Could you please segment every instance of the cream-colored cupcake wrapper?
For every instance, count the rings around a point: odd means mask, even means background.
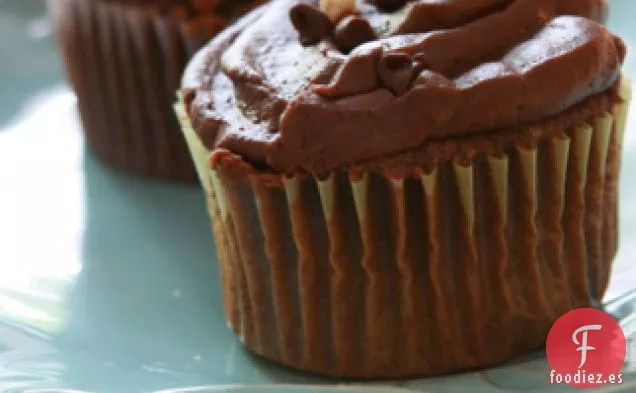
[[[209,164],[210,152],[201,144],[179,102],[176,107],[208,199],[221,268],[226,314],[232,328],[254,352],[296,368],[337,376],[366,377],[396,377],[444,373],[499,363],[542,346],[553,322],[570,309],[593,306],[604,294],[617,245],[618,172],[631,84],[624,77],[620,95],[624,100],[611,112],[567,132],[568,137],[542,140],[533,149],[511,148],[499,156],[477,156],[468,167],[448,162],[418,179],[390,179],[371,172],[353,182],[346,173],[335,173],[325,180],[302,176],[284,180],[284,188],[268,186],[259,176],[230,174],[222,165],[212,170]]]

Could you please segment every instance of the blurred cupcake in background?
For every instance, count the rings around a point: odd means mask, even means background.
[[[191,55],[213,36],[239,16],[265,0],[49,0],[49,5],[70,82],[77,95],[80,113],[88,144],[93,152],[104,161],[118,168],[144,175],[171,180],[196,181],[196,175],[172,108],[182,72]]]

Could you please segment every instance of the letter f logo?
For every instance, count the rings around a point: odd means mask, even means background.
[[[546,341],[546,355],[551,368],[554,372],[555,378],[554,383],[560,383],[556,376],[561,376],[563,382],[574,387],[586,388],[590,387],[595,388],[605,384],[611,374],[619,374],[625,365],[626,353],[627,348],[625,334],[620,325],[611,315],[598,309],[583,308],[571,311],[559,318],[553,326]],[[566,375],[571,376],[571,381],[566,380]]]
[[[602,325],[586,325],[588,326],[583,326],[576,330],[573,334],[572,339],[575,344],[581,346],[576,349],[581,352],[581,362],[578,369],[580,369],[584,366],[587,360],[587,352],[597,349],[588,345],[588,332],[592,330],[598,331],[602,329]],[[582,339],[580,343],[577,336],[582,332]]]

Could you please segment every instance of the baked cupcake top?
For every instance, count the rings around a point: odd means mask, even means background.
[[[229,17],[236,16],[236,10],[254,3],[263,3],[265,0],[172,0],[101,0],[101,1],[117,3],[142,7],[155,10],[159,13],[165,14],[173,12],[180,15],[194,17],[201,14],[212,13],[216,13],[220,15]]]
[[[117,3],[128,6],[137,7],[143,11],[152,13],[161,16],[170,16],[180,21],[186,25],[189,33],[195,36],[199,36],[207,40],[228,24],[227,23],[236,19],[251,9],[265,2],[267,0],[96,0],[104,2]]]
[[[611,87],[617,82],[625,55],[624,43],[601,25],[607,13],[605,0],[345,0],[276,0],[258,9],[212,41],[191,63],[183,81],[187,108],[195,129],[208,149],[221,149],[240,155],[245,161],[278,173],[299,173],[321,174],[334,169],[388,157],[419,148],[431,142],[462,136],[472,136],[547,119]]]

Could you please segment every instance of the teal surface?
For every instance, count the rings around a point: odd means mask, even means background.
[[[169,185],[129,176],[103,166],[85,150],[78,123],[75,97],[65,84],[41,0],[0,0],[0,392],[21,392],[39,389],[63,389],[90,392],[140,392],[171,391],[256,393],[379,392],[479,393],[516,392],[574,393],[574,388],[548,385],[548,366],[541,353],[497,369],[435,379],[338,386],[342,382],[295,373],[250,355],[230,333],[222,316],[214,254],[204,199],[197,187]],[[619,314],[628,331],[633,331],[634,299],[624,294],[636,286],[636,176],[636,109],[632,111],[627,135],[622,190],[622,247],[608,299],[623,297],[610,308]],[[612,0],[611,27],[636,49],[636,7],[633,0]],[[623,393],[636,392],[636,375],[628,374],[626,383],[596,391]],[[636,77],[636,57],[630,53],[625,72]]]

